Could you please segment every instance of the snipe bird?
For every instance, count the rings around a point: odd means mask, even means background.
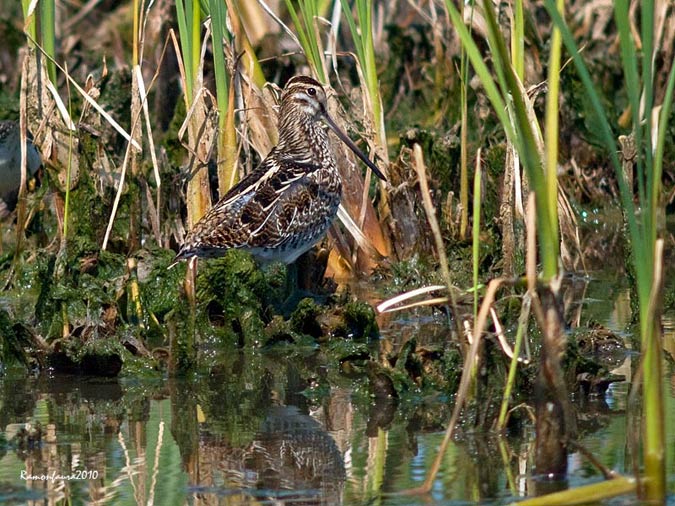
[[[257,168],[233,187],[199,220],[188,234],[174,262],[195,257],[215,257],[223,255],[228,249],[240,249],[248,251],[261,263],[279,261],[290,264],[319,241],[327,231],[337,212],[341,197],[341,180],[327,132],[323,125],[328,127],[381,179],[386,179],[380,171],[335,123],[328,114],[326,94],[321,84],[310,77],[296,76],[289,80],[282,91],[279,112],[279,142]]]

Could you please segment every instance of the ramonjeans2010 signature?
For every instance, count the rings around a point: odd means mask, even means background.
[[[45,481],[63,481],[78,480],[97,479],[99,475],[98,470],[77,470],[65,475],[54,472],[47,474],[29,474],[23,469],[20,473],[20,478],[24,480]]]

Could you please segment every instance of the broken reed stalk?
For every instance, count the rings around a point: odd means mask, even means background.
[[[151,221],[153,222],[153,228],[155,232],[157,245],[162,247],[163,243],[160,230],[161,216],[161,178],[159,172],[159,165],[156,154],[151,121],[148,106],[148,93],[159,73],[161,64],[165,53],[166,43],[165,43],[156,72],[150,85],[147,91],[142,76],[141,64],[135,67],[134,72],[138,86],[146,129],[146,133],[148,142],[148,149],[150,153],[153,170],[156,186],[156,199],[154,216]],[[150,199],[150,194],[147,198]]]
[[[145,328],[143,316],[143,308],[140,296],[140,290],[138,282],[137,263],[136,259],[130,256],[127,260],[127,270],[129,278],[128,287],[127,285],[128,294],[127,317],[130,323],[140,327],[141,329]]]
[[[540,284],[537,277],[536,218],[535,193],[530,193],[526,208],[526,233],[527,241],[526,270],[528,289],[527,293],[531,295],[532,305],[537,322],[542,332],[539,370],[535,384],[535,416],[536,420],[535,465],[538,474],[552,474],[560,477],[565,475],[567,470],[567,448],[565,442],[576,436],[576,419],[571,407],[561,363],[566,346],[566,338],[564,332],[564,320],[559,295],[560,278],[550,280],[545,284]]]
[[[413,165],[416,171],[420,185],[420,189],[422,197],[422,202],[434,239],[440,267],[443,278],[446,284],[456,327],[458,338],[463,337],[463,332],[457,309],[453,285],[452,284],[446,252],[439,224],[436,216],[436,212],[431,198],[421,146],[416,143],[413,146]]]
[[[481,220],[480,222],[482,196],[481,195],[481,164],[482,160],[481,155],[482,151],[479,147],[476,153],[474,181],[473,210],[472,245],[473,284],[473,313],[474,321],[477,316],[478,308],[478,282],[480,254],[480,230]]]

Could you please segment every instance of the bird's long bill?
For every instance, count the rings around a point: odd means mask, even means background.
[[[329,115],[325,111],[322,116],[325,122],[341,141],[345,143],[354,153],[360,159],[374,172],[376,176],[385,181],[387,180],[379,169],[355,144],[335,123]]]

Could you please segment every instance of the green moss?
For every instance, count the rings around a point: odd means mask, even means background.
[[[163,320],[164,316],[175,308],[177,303],[182,298],[181,289],[185,274],[184,264],[180,264],[168,269],[175,255],[173,251],[159,248],[155,248],[146,252],[143,260],[149,263],[149,271],[146,277],[138,280],[145,310],[154,315],[159,321]]]
[[[220,321],[224,327],[239,338],[240,344],[256,346],[265,342],[265,325],[263,315],[267,300],[272,291],[268,285],[262,272],[257,267],[251,256],[245,252],[230,250],[224,257],[204,262],[197,281],[199,305],[216,321]]]
[[[375,317],[375,310],[368,304],[361,301],[353,301],[346,304],[344,308],[344,327],[346,331],[346,336],[355,339],[375,339],[379,337],[379,329]]]
[[[130,117],[129,112],[131,107],[132,87],[132,81],[131,70],[128,68],[122,68],[111,72],[101,81],[100,85],[101,95],[99,99],[99,103],[108,113],[112,115],[121,126],[128,132],[130,131]]]
[[[460,382],[463,368],[463,359],[461,354],[458,349],[451,348],[445,350],[442,356],[442,367],[444,374],[446,387],[446,391],[455,393]]]
[[[270,321],[265,330],[266,338],[265,345],[268,346],[280,343],[296,343],[300,341],[301,335],[295,330],[293,328],[290,321],[286,320],[282,317],[277,315]]]
[[[59,371],[64,372],[113,377],[118,375],[122,367],[124,360],[128,357],[129,353],[115,336],[108,337],[93,337],[86,339],[77,339],[73,338],[60,341],[49,356],[49,364]]]
[[[337,361],[340,365],[342,372],[350,375],[357,374],[365,374],[365,367],[371,358],[371,353],[367,345],[350,340],[336,339],[330,341],[326,352],[332,361]]]
[[[29,352],[32,348],[26,334],[26,330],[21,324],[14,322],[7,311],[0,309],[0,374],[7,372],[7,369],[16,369],[25,370],[30,366],[32,359]]]
[[[183,165],[186,155],[186,150],[180,141],[179,132],[183,125],[187,113],[184,100],[178,100],[174,114],[173,119],[164,135],[164,138],[162,143],[166,150],[169,163],[171,167],[179,167]]]
[[[317,305],[311,298],[305,298],[300,301],[296,309],[292,314],[290,320],[291,327],[294,331],[302,334],[306,334],[315,338],[321,337],[323,333],[321,326],[317,318],[322,312],[322,308]]]

